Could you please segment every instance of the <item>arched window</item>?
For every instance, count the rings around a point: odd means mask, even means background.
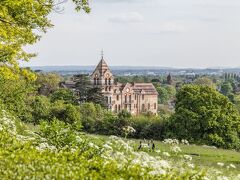
[[[117,95],[117,102],[119,99],[119,95]]]
[[[117,105],[115,105],[115,112],[117,112]]]
[[[105,91],[108,91],[108,87],[105,87]]]
[[[94,78],[94,85],[97,85],[97,80],[98,79]]]
[[[111,91],[111,87],[109,87],[109,91]]]
[[[129,95],[129,101],[131,104],[131,95]]]
[[[105,81],[105,85],[107,85],[107,81],[108,81],[106,77]]]
[[[125,103],[127,103],[127,95],[125,95]]]
[[[99,78],[97,78],[97,80],[96,84],[99,85],[100,83],[99,82]]]
[[[121,110],[121,106],[119,104],[118,106],[118,111],[120,111]]]
[[[154,103],[154,109],[158,108],[157,107],[156,103]]]
[[[109,77],[109,81],[108,79],[109,82],[109,85],[111,85],[111,79]]]

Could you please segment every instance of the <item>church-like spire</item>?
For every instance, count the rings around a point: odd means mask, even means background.
[[[104,59],[104,54],[102,49],[101,54],[101,59],[99,63],[93,73],[97,71],[99,71],[100,75],[102,75],[107,71],[111,72],[110,71],[110,70],[107,64]]]
[[[101,55],[101,59],[104,59],[104,52],[102,48]]]

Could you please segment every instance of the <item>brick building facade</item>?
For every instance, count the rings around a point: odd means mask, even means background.
[[[112,111],[117,113],[124,109],[136,115],[145,112],[150,112],[157,115],[158,103],[158,93],[152,83],[129,83],[123,84],[114,82],[114,77],[105,61],[102,56],[101,60],[93,72],[90,77],[92,82],[93,86],[101,88],[104,95],[108,103],[108,109]]]

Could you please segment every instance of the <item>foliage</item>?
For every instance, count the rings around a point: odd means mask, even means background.
[[[48,98],[45,96],[36,96],[33,102],[31,103],[32,113],[34,120],[33,119],[34,124],[38,123],[41,121],[39,120],[45,119],[49,119],[50,117],[51,107],[52,107],[50,102]]]
[[[101,120],[102,114],[102,109],[99,105],[95,105],[92,103],[84,103],[80,105],[80,111],[82,118],[82,122],[84,129],[85,130],[89,132],[95,132],[95,124],[100,118]]]
[[[34,94],[35,89],[32,82],[24,79],[17,79],[19,80],[11,79],[7,79],[3,76],[0,76],[0,102],[2,102],[9,111],[15,114],[19,118],[24,121],[26,121],[32,118],[31,115],[31,108],[28,104],[31,98]]]
[[[230,82],[224,82],[221,84],[220,91],[221,93],[226,96],[230,94],[231,93],[233,89]]]
[[[48,20],[48,16],[53,10],[57,10],[57,6],[58,6],[65,1],[45,0],[1,0],[0,3],[0,64],[1,62],[0,71],[0,75],[2,75],[6,78],[16,79],[19,74],[23,75],[27,77],[32,76],[28,70],[19,68],[19,61],[27,61],[36,54],[28,53],[22,48],[27,45],[31,45],[37,42],[40,38],[42,34],[46,32],[48,28],[53,27],[49,19]],[[73,0],[76,6],[76,10],[82,9],[86,12],[89,12],[88,0]]]
[[[64,104],[64,101],[57,101],[53,103],[52,104],[50,115],[51,119],[56,118],[59,120],[63,121],[63,122],[71,124],[75,124],[80,127],[81,125],[81,118],[79,108],[78,106],[75,106],[71,104]]]
[[[81,119],[79,107],[72,104],[66,104],[65,101],[60,101],[50,102],[49,98],[45,96],[36,96],[32,101],[31,105],[32,111],[31,113],[33,117],[33,120],[32,120],[34,124],[39,124],[40,121],[43,120],[51,121],[53,119],[57,119],[64,122],[69,124],[76,125],[76,127],[81,128]]]
[[[187,139],[193,142],[206,143],[210,145],[214,145],[220,147],[229,148],[233,148],[240,149],[240,142],[239,138],[240,132],[240,124],[239,115],[233,104],[224,96],[219,93],[215,90],[211,88],[205,86],[189,85],[185,85],[177,94],[177,98],[175,114],[172,115],[171,122],[169,128],[174,130],[171,136],[175,136],[182,139]]]
[[[94,104],[99,104],[103,107],[107,107],[107,104],[105,98],[102,93],[102,91],[101,89],[97,87],[93,87],[88,76],[86,75],[79,75],[78,78],[78,83],[76,84],[76,88],[78,96],[78,100],[80,103],[91,102],[96,103]]]
[[[60,75],[53,73],[41,73],[37,74],[36,84],[38,87],[38,93],[41,95],[48,95],[53,92],[59,88],[59,84],[61,80],[62,79]]]
[[[40,126],[40,130],[39,134],[44,138],[47,139],[48,144],[56,147],[57,148],[62,148],[66,146],[74,146],[79,145],[78,138],[78,132],[75,131],[72,126],[56,119],[54,119],[50,122],[44,121],[41,122]]]
[[[51,94],[50,96],[51,102],[55,102],[59,100],[63,101],[68,104],[76,104],[76,97],[72,91],[68,89],[61,88],[59,89],[58,89]]]
[[[201,78],[196,78],[198,79],[194,80],[193,84],[197,85],[206,86],[210,87],[215,89],[216,87],[212,80],[210,78],[206,77],[199,77]]]

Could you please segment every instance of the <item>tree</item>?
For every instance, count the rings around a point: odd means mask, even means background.
[[[37,76],[36,83],[39,88],[38,89],[38,93],[41,95],[48,95],[53,92],[59,88],[59,84],[61,80],[62,79],[60,75],[53,73],[41,73],[37,74]]]
[[[71,104],[65,104],[64,101],[57,101],[52,104],[50,115],[51,119],[53,119],[55,118],[69,124],[73,124],[78,126],[80,125],[81,127],[81,119],[80,110],[78,106],[75,106]]]
[[[89,132],[94,132],[94,126],[97,116],[97,111],[95,105],[92,103],[84,103],[80,105],[80,111],[82,118],[82,122],[84,129],[85,130]]]
[[[41,38],[41,34],[46,33],[47,29],[53,26],[48,18],[50,13],[55,10],[56,11],[58,6],[64,2],[64,0],[60,1],[54,0],[1,0],[0,3],[0,65],[0,73],[6,77],[12,78],[16,78],[20,74],[27,76],[30,74],[26,69],[21,69],[19,66],[19,61],[27,61],[36,54],[26,52],[23,47],[27,45],[31,45],[37,42]],[[76,10],[78,11],[82,9],[86,12],[89,12],[90,10],[88,6],[88,0],[72,0],[76,6]]]
[[[68,104],[68,103],[71,104],[76,104],[76,97],[72,91],[68,89],[61,88],[59,89],[58,89],[51,94],[50,96],[51,102],[55,102],[56,101],[61,100]]]
[[[79,75],[78,78],[78,83],[76,85],[77,92],[78,96],[78,100],[80,103],[91,102],[96,103],[94,104],[99,104],[104,107],[107,107],[107,104],[105,98],[102,93],[102,91],[101,89],[97,87],[93,87],[88,76],[86,75]]]
[[[157,87],[156,89],[159,94],[159,103],[163,104],[167,102],[169,98],[169,92],[163,87]]]
[[[176,108],[174,116],[172,115],[169,128],[173,131],[171,136],[181,139],[186,139],[192,142],[201,143],[206,143],[210,145],[214,145],[219,147],[230,148],[240,148],[240,123],[239,114],[233,104],[229,100],[229,99],[215,90],[206,86],[186,85],[181,88],[177,94]]]
[[[35,88],[33,84],[33,82],[22,79],[17,80],[13,79],[6,79],[5,76],[0,75],[0,100],[5,106],[7,110],[14,114],[19,118],[22,120],[27,121],[31,121],[32,117],[31,116],[31,110],[30,101],[32,97],[35,93]]]
[[[201,78],[196,78],[198,79],[194,80],[193,84],[204,86],[207,86],[215,89],[216,87],[211,79],[207,77],[199,77]]]
[[[39,120],[48,120],[50,117],[51,104],[49,100],[46,96],[36,96],[32,104],[31,103],[32,111],[34,125],[36,122],[37,124],[41,121]]]
[[[230,82],[224,82],[221,84],[221,88],[220,91],[223,95],[227,96],[229,96],[227,95],[231,93],[233,89]]]

